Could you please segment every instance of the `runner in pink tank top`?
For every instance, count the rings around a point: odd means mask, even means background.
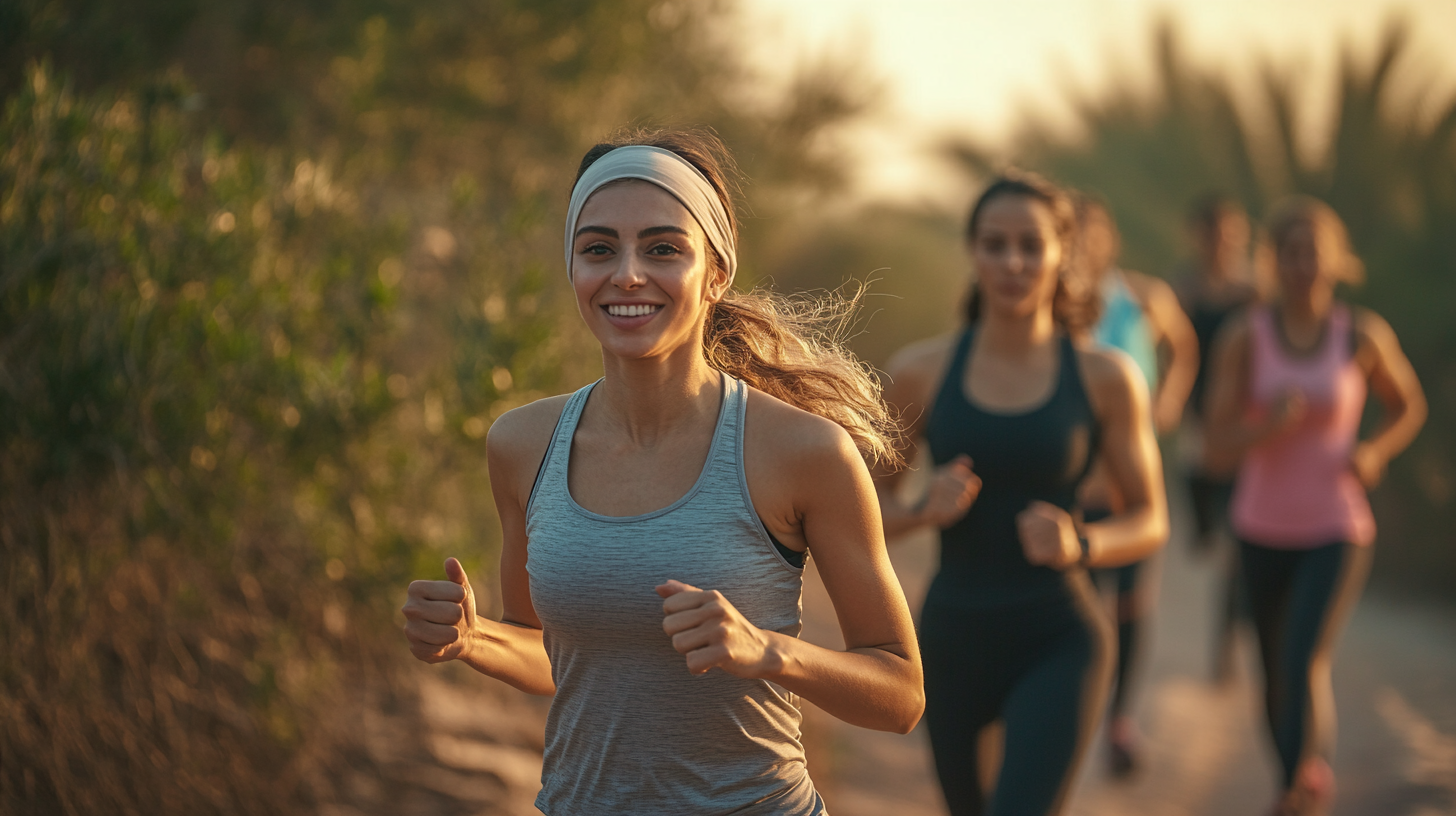
[[[1262,422],[1286,394],[1299,393],[1305,406],[1302,418],[1281,433],[1249,449],[1238,473],[1232,508],[1233,529],[1240,538],[1269,547],[1303,549],[1340,540],[1365,546],[1373,542],[1376,527],[1364,487],[1350,465],[1367,391],[1365,374],[1355,359],[1351,309],[1342,303],[1333,303],[1320,344],[1310,353],[1295,353],[1282,336],[1276,307],[1255,308],[1248,317],[1250,366],[1248,410],[1254,423]]]
[[[1269,227],[1277,264],[1280,295],[1270,307],[1254,307],[1223,331],[1217,343],[1210,386],[1206,442],[1210,466],[1238,464],[1231,520],[1240,542],[1239,556],[1260,645],[1265,678],[1266,716],[1283,771],[1284,790],[1273,812],[1278,816],[1313,816],[1326,813],[1333,796],[1334,709],[1330,673],[1332,650],[1344,619],[1361,592],[1370,562],[1375,524],[1365,492],[1379,482],[1390,459],[1409,445],[1425,420],[1426,404],[1419,384],[1389,325],[1375,314],[1334,301],[1335,284],[1358,279],[1363,269],[1351,250],[1344,224],[1330,207],[1313,199],[1299,198],[1278,209]],[[1384,422],[1370,438],[1358,441],[1358,429],[1368,390],[1380,399]]]

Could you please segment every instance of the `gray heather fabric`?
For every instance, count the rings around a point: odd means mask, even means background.
[[[661,602],[653,588],[669,578],[722,592],[755,626],[796,636],[800,633],[802,573],[777,554],[752,507],[741,462],[747,385],[725,375],[723,401],[708,459],[696,484],[680,499],[664,509],[633,517],[606,517],[583,509],[568,493],[567,471],[574,430],[593,386],[576,391],[563,412],[527,509],[528,569],[533,603],[542,623],[557,690],[547,720],[542,790],[535,804],[546,814],[824,814],[825,808],[808,775],[801,742],[798,697],[767,681],[739,679],[717,669],[695,677],[662,630]]]

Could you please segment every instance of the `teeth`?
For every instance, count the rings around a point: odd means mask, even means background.
[[[661,306],[641,304],[643,305],[609,305],[607,308],[608,313],[614,316],[627,317],[633,317],[646,315],[655,312]]]

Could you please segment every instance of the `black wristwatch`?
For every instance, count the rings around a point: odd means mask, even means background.
[[[1080,557],[1078,561],[1078,565],[1084,568],[1089,567],[1090,557],[1090,542],[1088,538],[1085,534],[1079,532],[1078,537],[1078,541],[1080,549]]]

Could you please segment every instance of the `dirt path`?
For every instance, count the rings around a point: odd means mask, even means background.
[[[1265,813],[1274,795],[1273,760],[1259,719],[1252,632],[1242,637],[1233,679],[1220,686],[1210,682],[1216,563],[1193,559],[1181,535],[1159,559],[1161,574],[1158,613],[1141,671],[1136,712],[1146,740],[1144,767],[1133,779],[1118,783],[1108,779],[1101,743],[1084,767],[1069,812],[1073,816],[1148,814],[1155,816],[1249,816]],[[1333,816],[1432,816],[1456,814],[1456,616],[1367,595],[1347,628],[1334,673],[1341,732],[1336,768],[1341,788]],[[835,816],[944,814],[923,726],[908,736],[875,733],[843,724],[815,712],[806,729],[811,748],[811,769]],[[936,550],[931,536],[919,536],[894,543],[891,554],[913,608],[917,609],[935,568]],[[832,608],[816,575],[809,578],[805,595],[806,637],[829,646],[839,644]]]

